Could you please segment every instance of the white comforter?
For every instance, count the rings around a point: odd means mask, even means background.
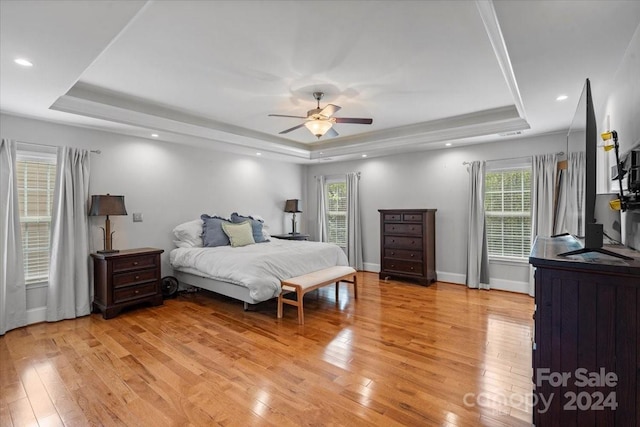
[[[175,268],[189,268],[198,270],[208,277],[240,285],[249,288],[251,297],[258,301],[264,301],[277,296],[280,292],[280,280],[289,278],[337,265],[348,265],[348,260],[342,249],[336,245],[318,242],[281,240],[273,238],[270,242],[261,243],[240,247],[225,246],[210,248],[177,248],[170,252],[170,263]]]

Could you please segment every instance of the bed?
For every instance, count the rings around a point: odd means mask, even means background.
[[[245,302],[245,310],[249,304],[255,304],[278,296],[281,288],[280,284],[281,280],[338,265],[345,266],[349,264],[343,250],[335,244],[307,241],[295,241],[272,238],[269,242],[258,243],[240,247],[225,246],[213,247],[186,247],[174,249],[170,253],[170,262],[174,270],[175,277],[182,283],[215,292]]]

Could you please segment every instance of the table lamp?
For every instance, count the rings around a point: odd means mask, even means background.
[[[89,216],[106,216],[105,226],[104,228],[100,227],[103,231],[104,241],[104,250],[96,251],[99,253],[116,253],[120,251],[112,249],[112,237],[111,226],[109,216],[112,215],[127,215],[127,213],[124,202],[124,196],[116,196],[107,194],[105,195],[92,195],[91,206],[89,213]]]
[[[286,200],[284,211],[288,213],[293,213],[292,222],[292,232],[288,233],[293,235],[300,234],[296,232],[296,213],[300,213],[302,212],[299,208],[299,200],[297,199],[288,199],[290,200]]]

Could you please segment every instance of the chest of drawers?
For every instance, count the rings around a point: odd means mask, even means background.
[[[123,308],[143,303],[149,303],[153,305],[161,305],[163,300],[160,284],[161,268],[160,255],[165,250],[150,248],[123,250],[119,252],[106,254],[98,253],[91,254],[94,261],[94,289],[93,312],[100,311],[105,319],[116,316]]]
[[[378,276],[383,280],[389,277],[397,277],[417,280],[420,283],[426,285],[437,280],[435,268],[435,215],[436,209],[399,209],[395,210],[379,210],[380,216],[380,226],[381,270]]]

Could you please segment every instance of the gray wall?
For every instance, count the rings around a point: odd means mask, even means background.
[[[198,218],[203,213],[214,213],[226,216],[235,211],[246,214],[257,214],[264,217],[270,233],[275,234],[288,230],[290,224],[283,214],[284,201],[289,198],[302,198],[303,166],[270,160],[264,157],[250,157],[132,137],[0,114],[0,127],[1,137],[27,142],[59,146],[66,146],[102,150],[101,154],[91,154],[90,194],[124,194],[128,216],[111,217],[115,248],[155,247],[165,249],[162,259],[162,275],[169,275],[172,271],[168,261],[168,253],[174,248],[171,230],[179,223]],[[97,227],[104,226],[104,217],[90,218],[91,240],[91,252],[103,248],[102,231]],[[46,288],[39,287],[28,291],[28,310],[46,305]],[[143,223],[132,223],[132,212],[143,212]]]
[[[366,270],[379,271],[379,218],[378,209],[403,208],[436,208],[436,265],[439,280],[461,283],[465,282],[468,209],[468,173],[462,162],[476,160],[490,160],[523,157],[539,154],[566,151],[566,132],[541,137],[506,140],[486,144],[456,147],[347,162],[321,163],[307,167],[306,211],[314,213],[316,209],[316,199],[315,176],[341,174],[353,171],[361,171],[360,188],[364,242],[363,254]],[[492,266],[492,285],[497,288],[526,292],[529,271],[528,264],[496,264]],[[307,229],[315,234],[315,218],[306,217]]]
[[[616,130],[619,135],[621,153],[626,153],[633,148],[640,150],[640,26],[639,24],[631,41],[621,64],[604,64],[617,74],[611,92],[600,108],[595,110],[599,119],[600,129],[607,130],[608,120],[611,130]],[[624,243],[640,251],[640,210],[623,214]],[[599,100],[594,100],[597,108]],[[619,192],[615,188],[613,192]]]

